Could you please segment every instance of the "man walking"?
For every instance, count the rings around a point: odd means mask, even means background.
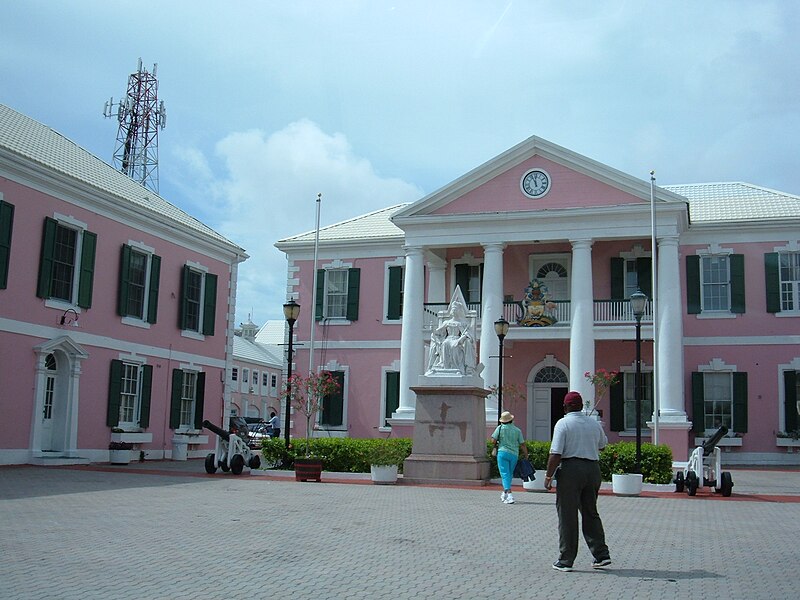
[[[607,438],[599,422],[582,412],[583,402],[581,395],[575,391],[567,393],[563,403],[565,415],[555,424],[544,484],[547,490],[552,489],[552,480],[557,469],[556,503],[559,522],[559,559],[552,565],[555,570],[567,572],[572,570],[578,549],[578,510],[581,514],[583,536],[594,558],[592,568],[602,568],[611,564],[610,556],[601,519],[597,511],[597,498],[601,483],[601,475],[599,465],[599,452],[607,443]]]

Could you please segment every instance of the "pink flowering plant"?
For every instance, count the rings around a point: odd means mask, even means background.
[[[602,367],[593,373],[588,371],[584,374],[587,379],[593,386],[595,390],[595,407],[606,393],[607,389],[619,382],[619,372],[615,371],[608,371]],[[588,402],[586,407],[584,408],[588,409]]]

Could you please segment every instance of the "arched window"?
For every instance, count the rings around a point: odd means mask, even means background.
[[[50,371],[57,371],[57,365],[56,360],[54,354],[51,353],[46,356],[45,361],[45,368]]]
[[[560,368],[553,366],[548,366],[541,369],[536,375],[534,379],[534,383],[568,383],[566,375]]]

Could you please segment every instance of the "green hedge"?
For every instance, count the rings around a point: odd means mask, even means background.
[[[411,454],[412,440],[407,438],[376,438],[370,439],[348,438],[314,438],[309,440],[310,454],[322,458],[325,471],[366,473],[370,471],[369,455],[377,446],[389,444],[396,447],[407,456]],[[649,444],[642,444],[642,472],[644,482],[666,484],[671,482],[673,477],[671,449],[665,445],[654,446]],[[603,481],[610,481],[613,473],[632,473],[635,463],[635,443],[626,441],[610,444],[600,452],[601,473]],[[306,439],[293,439],[287,456],[284,439],[270,438],[262,441],[262,454],[267,468],[280,463],[291,464],[296,457],[305,457]],[[549,455],[550,442],[540,441],[526,441],[530,459],[536,471],[544,473]],[[490,461],[492,477],[499,477],[496,460],[491,457],[492,442],[487,439],[486,454]]]

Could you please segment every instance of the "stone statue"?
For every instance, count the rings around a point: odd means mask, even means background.
[[[439,313],[439,324],[432,333],[430,351],[426,376],[437,375],[456,375],[469,376],[477,374],[477,356],[475,342],[467,309],[460,287],[457,287],[448,309]]]

